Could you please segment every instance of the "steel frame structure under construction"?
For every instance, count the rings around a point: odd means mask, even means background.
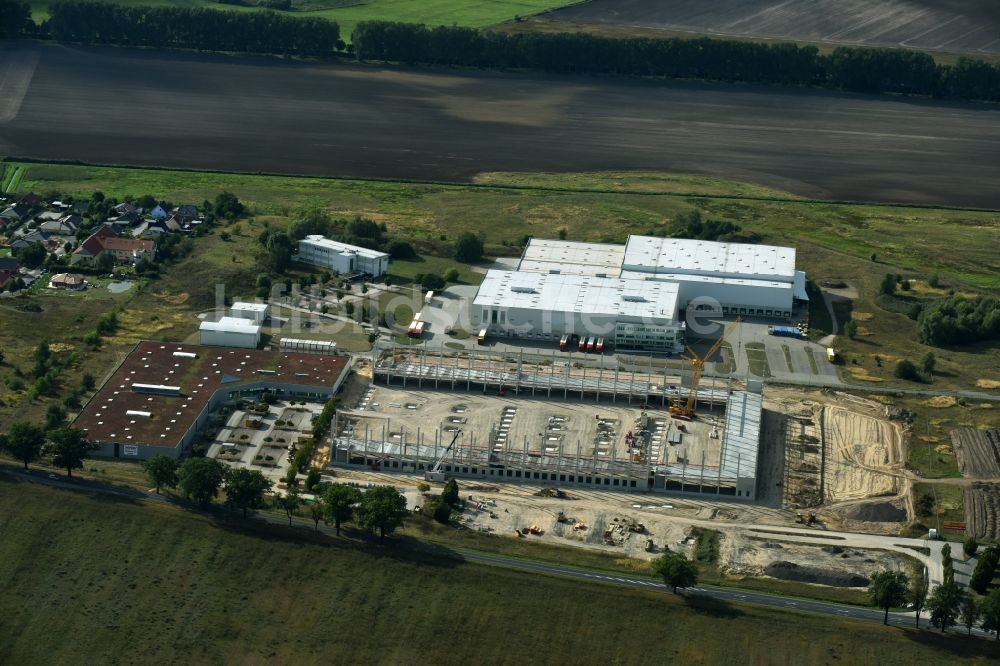
[[[698,389],[699,402],[725,406],[725,418],[719,459],[715,465],[696,461],[668,464],[640,455],[614,459],[584,454],[578,441],[575,455],[566,453],[529,452],[528,442],[518,443],[499,439],[495,433],[463,432],[450,452],[443,454],[453,433],[436,430],[426,439],[418,432],[413,441],[388,437],[387,432],[346,432],[335,437],[332,465],[357,466],[403,473],[423,473],[444,456],[443,470],[447,475],[498,482],[528,482],[618,490],[699,493],[753,501],[756,493],[757,460],[763,399],[759,383],[747,391],[715,387]],[[666,407],[670,399],[688,394],[677,378],[664,369],[622,371],[618,368],[577,368],[529,354],[534,360],[525,361],[523,354],[473,350],[458,352],[412,347],[396,347],[372,352],[374,382],[414,389],[496,392],[558,400],[622,401],[643,408]]]

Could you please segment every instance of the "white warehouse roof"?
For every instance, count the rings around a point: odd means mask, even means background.
[[[237,317],[222,317],[219,321],[215,322],[204,321],[200,325],[200,331],[211,331],[231,333],[259,334],[261,327],[251,322],[251,320]]]
[[[676,320],[678,301],[678,288],[675,283],[560,274],[489,270],[474,300],[474,305],[484,307],[516,308],[624,317]]]
[[[321,235],[308,235],[302,242],[307,242],[319,247],[323,247],[335,252],[353,254],[370,259],[377,259],[390,256],[383,252],[340,242],[328,239]]]
[[[622,269],[658,273],[695,273],[728,277],[744,276],[748,278],[791,282],[794,276],[796,252],[794,248],[697,240],[638,236],[630,236],[626,246]]]
[[[791,283],[772,280],[765,280],[749,278],[743,278],[721,277],[708,275],[664,272],[654,273],[630,270],[623,270],[620,276],[624,279],[677,282],[694,282],[720,284],[775,289],[792,289],[793,285]]]
[[[231,309],[233,311],[239,311],[258,312],[262,313],[267,311],[269,305],[265,303],[241,302],[233,302]]]
[[[615,277],[619,274],[625,254],[625,246],[620,245],[539,239],[531,238],[524,251],[518,269],[522,271]]]

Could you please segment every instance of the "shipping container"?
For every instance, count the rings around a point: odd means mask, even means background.
[[[799,338],[803,337],[801,332],[796,327],[788,326],[768,326],[768,334],[780,337],[786,337]]]

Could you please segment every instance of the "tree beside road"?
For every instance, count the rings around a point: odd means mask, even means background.
[[[178,471],[178,489],[184,497],[205,507],[217,494],[225,477],[225,468],[223,464],[213,459],[196,457],[187,459],[180,467]]]
[[[879,571],[873,575],[868,590],[869,599],[873,606],[884,609],[883,625],[888,625],[889,610],[894,607],[899,607],[906,603],[908,597],[907,576],[900,571]]]
[[[26,471],[30,463],[35,462],[41,457],[45,443],[45,433],[41,428],[27,421],[20,421],[13,424],[6,435],[0,435],[0,447],[8,452],[23,463],[23,467]]]
[[[77,428],[68,427],[55,430],[49,434],[49,451],[53,457],[53,465],[67,469],[67,476],[72,477],[72,469],[81,469],[84,461],[91,451],[99,447],[87,440],[85,431]]]
[[[360,494],[357,489],[343,484],[333,484],[325,491],[323,499],[326,519],[334,524],[337,536],[339,536],[342,523],[351,520],[354,514],[354,506],[360,499]]]
[[[162,487],[176,487],[178,480],[177,472],[179,467],[178,461],[165,454],[161,453],[153,456],[142,463],[144,469],[150,481],[155,486],[155,491],[158,495]]]
[[[226,503],[241,510],[244,518],[246,518],[249,510],[255,510],[265,505],[265,497],[271,491],[272,483],[258,470],[252,470],[244,468],[230,468],[225,471],[224,478],[224,487],[226,495]]]
[[[697,565],[682,554],[671,552],[653,561],[652,568],[654,573],[662,578],[667,585],[671,587],[675,595],[679,587],[689,587],[697,584],[698,574]]]
[[[381,486],[370,489],[363,493],[360,504],[360,523],[366,528],[379,534],[380,540],[384,542],[385,535],[393,533],[397,528],[402,526],[409,512],[406,507],[406,499],[396,488],[389,486]]]

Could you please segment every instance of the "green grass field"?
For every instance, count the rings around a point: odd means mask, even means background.
[[[387,20],[432,25],[454,25],[474,27],[483,27],[538,13],[550,8],[573,4],[571,0],[317,0],[293,0],[293,10],[290,15],[334,19],[340,24],[342,39],[348,41],[356,23],[367,20]],[[118,4],[184,7],[242,11],[255,11],[254,7],[243,7],[219,3],[212,0],[106,0]],[[31,0],[33,18],[37,23],[49,17],[49,8],[57,0]]]
[[[235,517],[204,515],[102,496],[40,488],[0,475],[0,582],[4,590],[0,603],[6,631],[0,633],[0,655],[6,663],[234,663],[485,663],[661,663],[665,661],[691,663],[985,663],[996,654],[992,642],[739,606],[685,600],[666,593],[632,591],[478,566],[389,546],[380,548],[314,535],[309,531],[251,526]],[[624,636],[655,636],[655,640],[622,641]]]

